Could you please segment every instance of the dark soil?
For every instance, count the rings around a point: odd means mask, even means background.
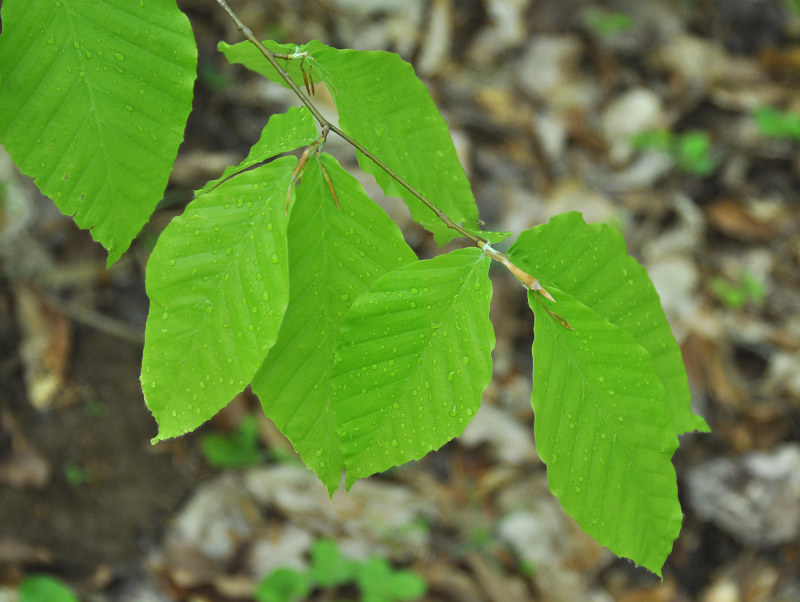
[[[38,414],[27,402],[20,372],[2,386],[3,408],[8,409],[30,445],[42,453],[52,470],[52,479],[43,490],[16,489],[2,486],[0,500],[2,523],[0,539],[20,542],[45,550],[55,561],[53,568],[74,580],[81,580],[96,572],[99,566],[117,567],[135,562],[153,549],[161,534],[164,522],[186,495],[194,481],[184,462],[179,462],[168,446],[155,448],[148,442],[156,433],[156,425],[142,398],[136,367],[141,363],[141,348],[79,325],[75,330],[71,373],[78,381],[71,383],[80,398],[73,405]],[[70,482],[67,476],[71,468],[79,471],[76,480],[87,482]],[[7,365],[14,356],[3,355],[0,364]]]

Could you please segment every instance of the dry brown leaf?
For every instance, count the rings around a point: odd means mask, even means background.
[[[759,58],[762,67],[771,75],[777,77],[800,77],[800,45],[796,45],[784,48],[778,48],[770,47],[766,48],[760,53]]]
[[[777,220],[763,219],[756,216],[743,204],[737,200],[725,198],[716,201],[707,208],[708,223],[719,231],[738,240],[749,242],[767,241],[773,238],[780,230],[780,224]]]
[[[45,548],[34,546],[28,543],[9,538],[2,538],[0,541],[0,565],[5,564],[49,564],[53,562],[53,557],[51,552]]]
[[[483,602],[485,599],[479,587],[467,573],[448,563],[442,562],[427,563],[415,568],[416,572],[422,576],[428,585],[429,595],[438,594],[443,594],[442,598],[446,600],[458,600],[462,602]]]
[[[44,458],[35,450],[27,446],[19,451],[14,452],[10,458],[0,462],[0,482],[13,488],[20,489],[26,488],[43,489],[49,481],[51,472],[50,466]]]
[[[723,362],[719,345],[715,342],[694,332],[689,334],[682,347],[684,360],[690,381],[696,389],[707,392],[714,396],[717,402],[728,410],[740,409],[745,402],[746,392],[740,383],[736,382],[729,367]]]
[[[465,559],[485,594],[487,600],[513,600],[519,602],[524,602],[534,599],[522,579],[499,572],[496,567],[492,565],[479,553],[471,552]]]
[[[14,289],[17,311],[17,318],[21,335],[20,353],[24,368],[24,378],[29,401],[38,410],[44,410],[53,406],[61,395],[66,383],[66,372],[71,350],[71,339],[69,323],[65,316],[50,305],[36,289],[24,284],[18,284]]]
[[[612,590],[615,599],[619,602],[674,602],[679,599],[676,584],[671,579],[665,579],[663,583],[655,583],[649,586],[636,587],[635,589],[630,589],[630,580],[620,586],[620,591]]]
[[[572,138],[581,146],[592,152],[603,154],[608,153],[608,145],[601,135],[597,132],[589,125],[586,113],[577,107],[572,107],[567,111],[568,119],[568,130]]]

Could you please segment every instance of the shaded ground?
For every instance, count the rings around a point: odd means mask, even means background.
[[[374,479],[331,506],[307,474],[290,463],[219,476],[201,457],[195,436],[150,446],[156,427],[143,403],[138,378],[146,303],[142,269],[154,236],[203,182],[245,153],[270,113],[284,110],[291,97],[222,61],[213,48],[219,39],[240,39],[211,0],[183,0],[200,45],[200,74],[195,107],[164,205],[128,256],[107,273],[103,254],[20,178],[0,173],[31,207],[0,214],[4,237],[0,293],[0,581],[11,586],[34,569],[53,573],[101,600],[247,599],[256,579],[282,563],[302,562],[313,539],[332,536],[354,554],[379,553],[420,572],[429,584],[431,600],[582,599],[611,600],[800,600],[800,208],[800,131],[775,138],[758,129],[754,111],[767,106],[800,115],[800,20],[785,1],[612,3],[503,1],[239,2],[235,7],[255,31],[297,42],[317,38],[335,46],[394,49],[413,61],[451,124],[489,228],[520,231],[561,211],[579,209],[591,220],[617,224],[652,275],[685,355],[696,406],[714,429],[710,435],[685,437],[675,459],[686,520],[660,584],[653,576],[605,553],[565,518],[546,490],[544,470],[533,449],[530,403],[531,319],[517,288],[501,273],[494,274],[495,374],[476,422],[462,439],[423,460]],[[254,401],[244,396],[205,431],[229,432],[253,411]],[[409,241],[422,255],[434,252],[432,241],[385,198],[387,210],[398,215]],[[660,128],[674,133],[667,149],[633,147],[631,137]],[[285,444],[266,423],[259,424],[262,443],[285,450]],[[681,135],[703,132],[707,140],[680,152]],[[351,155],[332,139],[329,147],[346,158]],[[45,340],[32,355],[31,340]]]
[[[69,359],[69,376],[60,399],[70,399],[71,404],[41,413],[29,406],[17,360],[8,347],[3,357],[2,427],[4,459],[10,460],[32,449],[43,462],[45,486],[35,477],[20,476],[21,486],[4,487],[0,503],[3,516],[0,547],[11,558],[0,557],[0,561],[17,561],[13,547],[26,559],[23,545],[32,547],[33,558],[42,559],[33,565],[51,566],[68,577],[86,578],[101,567],[134,565],[141,553],[157,542],[163,522],[187,494],[192,480],[185,459],[179,462],[168,450],[157,450],[148,444],[155,431],[151,415],[143,404],[136,369],[141,360],[141,348],[90,328],[73,325],[71,335],[72,347]],[[105,295],[105,303],[115,303],[119,295],[132,293],[114,290]],[[3,285],[3,306],[12,308],[7,281]],[[18,332],[10,331],[4,342],[18,342]]]

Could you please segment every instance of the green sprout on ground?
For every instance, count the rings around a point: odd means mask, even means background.
[[[733,309],[739,309],[750,303],[761,305],[766,297],[766,290],[763,282],[746,270],[740,277],[737,282],[732,283],[728,280],[722,277],[716,277],[711,283],[711,289],[715,296],[726,306]]]
[[[87,469],[83,466],[74,462],[68,462],[63,467],[64,475],[70,485],[77,486],[85,484],[91,480]]]
[[[622,12],[594,8],[590,8],[582,12],[582,17],[585,24],[595,33],[603,37],[611,36],[620,33],[624,33],[632,30],[636,24],[634,18],[629,14]]]
[[[766,138],[777,139],[788,139],[794,141],[800,141],[800,113],[788,111],[781,111],[773,107],[762,107],[754,111],[753,117],[760,134]]]
[[[58,579],[47,575],[29,575],[23,579],[19,586],[18,593],[18,602],[80,602],[77,597],[68,586]]]
[[[84,413],[88,416],[97,417],[105,415],[107,409],[103,402],[97,399],[92,398],[86,401],[83,408]]]
[[[248,415],[242,421],[236,430],[229,434],[215,432],[203,434],[200,440],[200,447],[202,455],[211,466],[220,469],[238,469],[261,465],[266,459],[278,463],[292,463],[299,464],[298,458],[289,450],[278,448],[264,450],[259,437],[258,421],[254,415]]]
[[[666,130],[651,130],[633,136],[632,143],[637,150],[655,150],[668,154],[678,168],[685,172],[702,177],[709,176],[714,172],[716,165],[711,156],[712,144],[710,138],[706,132],[695,130],[679,134]]]
[[[361,593],[361,601],[366,602],[389,602],[397,600],[414,600],[426,592],[426,584],[419,576],[408,570],[396,570],[383,558],[374,556],[364,561],[353,560],[342,555],[336,543],[329,540],[322,539],[315,542],[311,550],[311,565],[305,572],[288,568],[277,569],[260,582],[255,591],[255,597],[258,602],[290,602],[304,599],[315,589],[331,590],[343,586],[356,584]]]
[[[244,418],[238,428],[232,434],[207,433],[202,436],[200,443],[203,456],[210,465],[222,469],[232,469],[260,465],[264,460],[264,454],[259,439],[258,426],[255,416],[249,415]]]

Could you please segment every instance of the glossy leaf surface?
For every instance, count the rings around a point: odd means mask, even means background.
[[[359,297],[348,312],[341,330],[333,374],[334,409],[344,452],[348,487],[358,479],[423,456],[461,433],[480,406],[481,395],[491,377],[491,352],[494,346],[494,334],[488,315],[492,287],[487,273],[490,261],[477,247],[455,251],[429,260],[415,262],[384,275]]]
[[[470,186],[456,153],[447,125],[432,100],[425,86],[416,76],[412,66],[393,53],[378,51],[341,50],[313,41],[303,46],[281,45],[271,42],[264,43],[274,51],[287,54],[307,52],[309,56],[302,64],[299,59],[281,62],[296,84],[304,86],[302,70],[316,81],[326,83],[338,108],[340,126],[426,197],[432,201],[454,221],[468,229],[478,231],[478,212]],[[359,153],[358,160],[363,170],[373,175],[386,194],[403,198],[409,207],[413,218],[434,233],[440,243],[448,241],[459,235],[447,228],[435,214],[379,167]],[[232,46],[221,42],[220,49],[232,63],[241,63],[275,82],[287,86],[275,70],[249,42],[243,42]],[[498,234],[492,237],[495,242],[504,236]]]
[[[288,261],[287,257],[285,201],[296,157],[286,157],[238,175],[192,201],[183,214],[173,220],[161,235],[147,265],[146,288],[151,304],[147,322],[141,381],[147,404],[159,424],[158,440],[173,437],[192,430],[213,416],[250,382],[277,336],[288,301]]]
[[[548,224],[536,227],[522,233],[507,254],[515,263],[544,282],[553,284],[632,336],[652,357],[656,373],[666,391],[665,403],[671,419],[673,431],[677,434],[692,430],[709,430],[704,420],[691,412],[689,386],[681,354],[662,309],[659,298],[644,268],[627,253],[622,235],[611,227],[601,224],[586,224],[579,212],[571,212],[553,217]],[[560,308],[553,307],[562,316]]]
[[[535,315],[533,398],[537,451],[547,466],[549,487],[565,509],[585,531],[616,554],[630,558],[658,574],[680,530],[682,515],[677,495],[676,478],[671,459],[679,441],[672,431],[664,400],[664,390],[655,374],[652,360],[646,350],[628,334],[583,304],[551,285],[547,288],[557,302],[553,305],[530,292],[529,301]],[[545,304],[569,321],[572,330],[566,328],[545,310]]]
[[[6,0],[2,5],[3,32],[0,38],[0,139],[22,172],[32,177],[40,190],[109,251],[109,265],[119,258],[149,218],[163,194],[191,107],[197,52],[189,21],[173,2],[161,0],[74,0],[59,2],[31,2],[27,0]]]
[[[233,176],[275,156],[310,144],[319,137],[313,117],[308,109],[292,107],[285,113],[272,115],[262,131],[260,138],[251,148],[245,158],[237,165],[227,167],[218,178],[209,182],[196,193],[201,194],[211,190],[220,183]]]
[[[331,374],[339,330],[347,311],[357,297],[377,278],[387,272],[416,259],[397,226],[365,193],[359,182],[342,169],[333,157],[323,154],[321,160],[334,188],[341,210],[337,209],[317,158],[310,159],[305,168],[292,211],[288,231],[290,283],[289,305],[276,344],[253,380],[253,390],[259,397],[266,413],[291,442],[306,464],[315,471],[331,493],[339,486],[344,463],[332,405]]]

